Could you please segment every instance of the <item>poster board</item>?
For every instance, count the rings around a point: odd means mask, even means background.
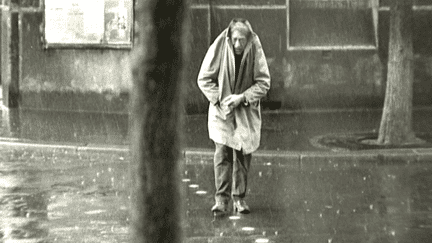
[[[45,47],[95,47],[130,48],[132,44],[133,14],[133,0],[45,0],[45,8],[44,35]]]

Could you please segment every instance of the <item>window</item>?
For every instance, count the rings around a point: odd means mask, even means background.
[[[377,45],[378,0],[287,0],[288,22],[288,50],[294,50],[298,49],[313,50],[346,49],[376,49]]]
[[[432,10],[432,0],[414,0],[413,3],[414,6],[414,10]],[[389,10],[389,5],[391,0],[380,0],[380,3],[379,3],[382,10]]]
[[[132,44],[133,8],[133,0],[58,0],[45,0],[45,22],[44,39],[46,48],[55,47],[80,47],[125,48],[130,48]]]

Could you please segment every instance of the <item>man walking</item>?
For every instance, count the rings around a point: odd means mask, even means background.
[[[233,19],[228,26],[215,40],[209,48],[203,61],[198,77],[198,86],[209,101],[208,126],[210,139],[215,142],[214,167],[216,192],[215,197],[216,204],[211,208],[214,214],[227,212],[230,199],[232,198],[234,210],[240,213],[249,213],[250,209],[244,200],[247,188],[247,178],[251,160],[251,154],[258,149],[261,135],[261,110],[260,101],[267,93],[270,88],[270,76],[267,62],[259,38],[253,31],[249,22],[244,19]]]

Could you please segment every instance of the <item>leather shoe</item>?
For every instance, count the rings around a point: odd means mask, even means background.
[[[235,200],[233,201],[234,211],[243,214],[248,214],[250,213],[250,209],[249,207],[243,199],[238,199],[240,200]]]
[[[211,211],[216,214],[217,213],[223,213],[227,212],[228,208],[228,204],[227,202],[223,202],[217,201],[215,205],[212,207]]]

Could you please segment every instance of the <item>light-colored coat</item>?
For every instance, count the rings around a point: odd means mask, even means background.
[[[229,27],[222,32],[215,40],[209,48],[203,61],[198,77],[198,86],[210,102],[209,108],[208,121],[209,136],[214,142],[226,145],[237,150],[243,150],[243,153],[249,154],[257,150],[260,144],[261,132],[261,108],[260,101],[267,93],[270,88],[270,75],[266,59],[259,38],[253,31],[249,23],[245,22],[251,32],[243,54],[237,81],[235,81],[235,59],[233,47],[230,37],[230,32]],[[244,94],[246,101],[229,112],[221,107],[221,101],[228,96],[232,94],[243,94]]]

